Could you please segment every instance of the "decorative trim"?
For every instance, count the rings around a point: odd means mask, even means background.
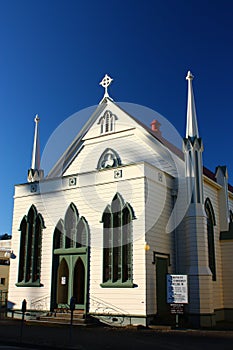
[[[163,173],[159,172],[158,173],[158,180],[159,182],[163,182]]]
[[[77,178],[76,177],[72,177],[70,178],[69,179],[69,186],[75,186],[77,182]]]
[[[122,178],[122,170],[114,170],[114,177],[115,179]]]
[[[97,166],[98,171],[99,170],[108,168],[112,168],[117,167],[121,165],[121,160],[117,152],[114,150],[110,148],[107,148],[102,154],[99,159]]]
[[[34,183],[30,185],[30,192],[32,193],[36,193],[37,191],[37,185],[38,184]]]
[[[164,253],[153,251],[153,257],[152,264],[156,264],[156,260],[157,256],[159,259],[159,257],[161,258],[168,259],[168,266],[171,266],[170,255],[171,254]]]

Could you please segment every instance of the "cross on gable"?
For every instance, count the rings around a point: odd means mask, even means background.
[[[102,80],[99,84],[103,87],[105,88],[105,92],[104,97],[109,97],[108,92],[107,90],[109,85],[110,85],[113,80],[111,77],[106,74],[105,74],[104,78]]]

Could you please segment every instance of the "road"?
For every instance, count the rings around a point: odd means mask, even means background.
[[[22,335],[20,332],[20,326],[19,322],[13,322],[9,324],[4,324],[0,322],[0,349],[17,349],[17,347],[6,347],[7,345],[16,346],[22,345],[24,349],[27,348],[31,350],[42,349],[67,349],[86,350],[107,349],[116,350],[139,350],[143,349],[170,350],[209,350],[217,350],[221,349],[228,350],[233,350],[233,331],[209,331],[187,330],[171,330],[161,331],[150,329],[134,329],[99,327],[93,327],[77,326],[73,328],[71,333],[69,326],[54,326],[24,325]]]

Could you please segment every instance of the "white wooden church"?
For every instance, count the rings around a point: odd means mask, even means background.
[[[183,150],[179,150],[162,136],[155,119],[148,128],[120,107],[108,94],[108,86],[112,79],[106,75],[100,84],[105,88],[104,96],[93,114],[57,163],[45,177],[40,165],[38,128],[39,118],[35,117],[35,133],[31,168],[28,172],[28,183],[20,184],[15,186],[12,232],[12,250],[17,258],[11,260],[9,290],[9,300],[15,310],[20,309],[24,298],[27,302],[27,311],[51,311],[69,308],[71,296],[75,298],[75,308],[83,311],[83,315],[89,315],[114,325],[144,325],[169,320],[171,308],[167,302],[166,274],[187,275],[188,283],[188,303],[184,305],[184,318],[188,324],[196,326],[214,326],[218,320],[233,320],[233,298],[232,293],[233,277],[233,188],[228,183],[227,167],[218,165],[214,174],[202,165],[203,144],[199,134],[192,85],[193,76],[189,71],[187,77],[188,90],[186,134],[183,140]]]

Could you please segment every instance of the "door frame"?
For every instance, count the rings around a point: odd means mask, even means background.
[[[153,261],[155,265],[156,283],[156,295],[157,315],[160,316],[169,316],[170,314],[170,310],[169,305],[167,302],[167,291],[166,280],[168,272],[168,269],[170,265],[170,254],[161,253],[157,252],[154,252]],[[166,270],[164,274],[159,276],[159,270],[158,272],[159,265],[158,261],[162,261],[164,264],[165,270]],[[162,285],[162,290],[163,294],[160,300],[159,299],[161,295],[160,296],[159,280],[162,276],[163,287]],[[162,299],[162,304],[159,303],[161,303],[161,299]]]
[[[89,267],[89,251],[88,247],[82,247],[79,248],[55,249],[53,253],[53,269],[52,273],[51,294],[51,309],[58,308],[65,308],[69,307],[70,299],[73,295],[74,277],[74,271],[76,263],[80,257],[83,264],[84,268],[84,302],[83,304],[75,304],[75,309],[83,309],[86,315],[88,311],[89,295],[88,285]],[[61,283],[58,279],[58,272],[60,264],[64,258],[68,266],[69,275],[68,278],[68,297],[67,304],[57,304],[57,297],[58,283]]]

